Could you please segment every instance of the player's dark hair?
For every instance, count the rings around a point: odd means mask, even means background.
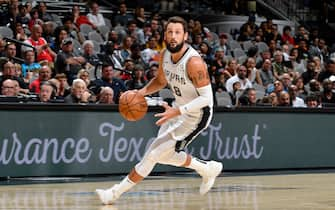
[[[177,16],[174,16],[169,18],[165,27],[165,31],[167,27],[167,25],[169,25],[171,23],[179,23],[183,25],[184,32],[187,32],[188,30],[187,22],[181,17]]]

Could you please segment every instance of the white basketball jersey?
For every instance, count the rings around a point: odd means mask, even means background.
[[[163,69],[169,85],[174,95],[176,100],[175,102],[177,106],[180,106],[186,104],[197,97],[198,97],[197,91],[191,80],[189,79],[186,66],[189,59],[195,56],[200,57],[199,53],[191,47],[189,46],[185,53],[177,63],[173,63],[171,58],[171,54],[167,49],[165,52],[163,58]]]

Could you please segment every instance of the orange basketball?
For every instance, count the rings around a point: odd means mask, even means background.
[[[120,113],[123,117],[124,118],[129,121],[136,121],[142,119],[147,112],[148,106],[145,97],[138,92],[139,91],[129,90],[131,91],[127,91],[122,94],[121,95],[119,101],[119,111]]]

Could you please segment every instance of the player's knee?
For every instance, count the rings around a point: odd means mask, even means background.
[[[151,151],[147,154],[147,159],[152,162],[157,163],[159,159],[159,152],[155,150]]]

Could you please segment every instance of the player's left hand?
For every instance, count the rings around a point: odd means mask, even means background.
[[[181,114],[179,109],[170,106],[165,102],[163,102],[161,106],[164,107],[165,111],[161,113],[158,113],[153,116],[157,117],[161,117],[160,118],[156,123],[156,125],[160,126],[168,120]]]

